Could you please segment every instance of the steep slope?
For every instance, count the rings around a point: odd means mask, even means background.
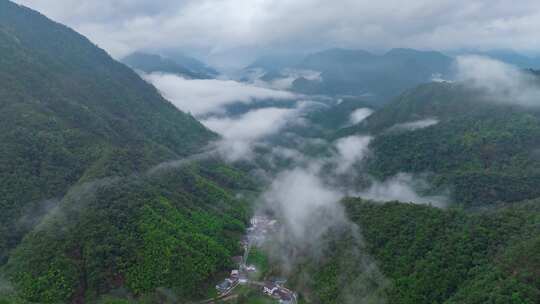
[[[16,292],[26,299],[42,303],[74,302],[81,303],[87,298],[91,299],[114,288],[126,288],[127,294],[143,295],[161,287],[169,287],[186,296],[196,296],[209,278],[228,264],[228,258],[236,248],[236,240],[245,220],[246,204],[234,198],[234,191],[253,184],[242,179],[242,174],[215,161],[189,165],[189,158],[179,163],[168,163],[156,172],[156,164],[181,159],[199,152],[216,136],[192,117],[179,111],[130,69],[116,61],[81,35],[62,25],[53,22],[38,13],[5,0],[0,0],[0,142],[0,266],[8,261],[6,272]]]
[[[302,294],[306,302],[319,304],[368,303],[432,304],[437,303],[536,303],[540,295],[540,229],[538,225],[540,218],[540,200],[516,203],[510,206],[502,204],[487,211],[472,213],[455,209],[444,209],[410,203],[394,202],[385,203],[366,201],[359,198],[346,198],[341,203],[345,207],[347,216],[362,234],[362,238],[354,237],[352,233],[333,231],[325,236],[323,255],[316,257],[307,257],[293,272],[292,286],[300,290],[308,290]]]
[[[3,85],[0,89],[1,110],[0,117],[1,130],[0,169],[2,220],[3,224],[15,221],[26,204],[52,198],[61,197],[68,187],[82,180],[111,175],[123,175],[145,170],[158,162],[194,153],[215,136],[192,117],[178,111],[158,94],[156,90],[123,65],[118,63],[83,37],[63,26],[52,22],[37,13],[6,1],[1,1],[0,20],[0,78]],[[12,247],[14,240],[8,240],[8,247]],[[5,244],[6,236],[2,234],[1,238]]]
[[[440,53],[407,49],[394,49],[383,55],[375,55],[365,51],[357,50],[332,49],[308,56],[297,67],[321,72],[322,82],[299,79],[294,83],[294,89],[302,93],[334,95],[351,95],[369,97],[380,102],[384,102],[389,98],[397,95],[403,91],[422,83],[427,82],[436,75],[447,75],[450,71],[452,59]]]
[[[539,201],[524,202],[511,207],[503,207],[486,213],[470,214],[460,211],[439,209],[426,206],[398,203],[377,204],[356,199],[349,199],[344,202],[350,218],[361,227],[366,241],[368,250],[372,253],[381,269],[392,281],[388,291],[389,303],[536,303],[540,295],[540,259],[540,232],[538,224],[540,217]]]
[[[142,53],[140,52],[135,52],[122,59],[122,62],[136,70],[140,70],[149,73],[158,72],[175,74],[185,78],[196,79],[209,79],[214,77],[215,75],[201,70],[199,66],[194,67],[198,70],[193,70],[189,67],[178,63],[173,59],[165,58],[159,55]]]
[[[359,125],[339,131],[338,137],[352,134],[365,133],[378,135],[371,144],[374,156],[368,161],[369,172],[381,178],[385,178],[401,172],[422,173],[435,173],[430,182],[442,188],[451,190],[455,202],[467,205],[479,205],[493,203],[498,201],[511,202],[540,197],[540,190],[537,186],[540,180],[540,159],[538,152],[540,145],[540,111],[534,107],[525,107],[486,99],[482,92],[470,89],[461,84],[443,83],[433,83],[420,86],[405,93]]]
[[[138,177],[103,179],[73,187],[58,205],[26,236],[21,244],[13,251],[4,272],[14,287],[13,294],[31,302],[42,303],[94,303],[99,297],[112,291],[118,296],[139,298],[154,304],[159,297],[160,289],[166,288],[169,293],[187,299],[201,299],[211,287],[216,273],[229,269],[232,265],[230,257],[239,253],[238,243],[247,220],[247,203],[235,198],[233,191],[227,188],[250,185],[250,181],[239,179],[241,174],[214,162],[185,164],[173,170],[169,168]]]

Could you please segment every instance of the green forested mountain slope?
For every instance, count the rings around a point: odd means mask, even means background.
[[[428,304],[443,303],[447,304],[498,303],[534,304],[540,296],[540,259],[539,201],[530,201],[482,213],[472,214],[456,210],[445,210],[424,205],[406,204],[399,202],[377,203],[351,198],[343,201],[348,216],[362,231],[363,241],[358,242],[348,236],[329,242],[322,261],[310,261],[302,265],[302,270],[306,269],[310,272],[311,299],[313,303],[335,304],[344,303],[351,294],[372,295],[364,299],[366,303],[424,303]],[[378,268],[386,278],[373,274],[373,270]],[[372,261],[361,258],[370,253]],[[371,273],[360,270],[371,269]],[[351,290],[345,287],[357,286]],[[374,263],[366,268],[366,263]]]
[[[485,99],[482,93],[467,88],[461,84],[441,83],[432,83],[420,86],[405,93],[358,125],[338,131],[338,137],[360,133],[378,134],[371,144],[373,156],[368,162],[368,167],[371,173],[381,178],[388,177],[400,172],[425,173],[434,173],[433,184],[451,191],[456,202],[471,205],[480,205],[499,201],[510,202],[540,197],[540,154],[540,109],[533,107],[526,107],[507,104]],[[418,130],[397,130],[396,125],[424,119],[438,119],[438,124]]]
[[[333,304],[355,303],[352,299],[363,299],[362,303],[436,304],[464,304],[497,303],[534,304],[540,297],[540,200],[516,203],[510,206],[501,205],[486,212],[472,213],[455,209],[446,210],[429,206],[398,202],[383,203],[366,201],[358,198],[348,198],[342,201],[348,218],[358,227],[362,235],[361,239],[352,237],[352,233],[329,233],[326,238],[323,257],[307,259],[295,270],[293,283],[297,283],[297,288],[308,288],[309,303]]]
[[[39,303],[94,303],[101,295],[113,292],[117,295],[139,297],[145,303],[155,303],[158,288],[168,289],[170,293],[185,299],[195,299],[206,296],[207,289],[212,288],[212,279],[215,274],[232,266],[230,257],[239,253],[238,243],[247,220],[247,204],[235,198],[234,193],[226,187],[246,187],[250,182],[238,178],[238,174],[214,161],[188,165],[172,170],[166,170],[139,177],[105,179],[73,187],[60,204],[40,224],[27,234],[21,244],[12,252],[8,263],[5,267],[5,274],[13,286],[14,291],[20,298]]]
[[[38,13],[5,0],[0,0],[0,189],[0,268],[11,284],[11,291],[26,299],[41,303],[81,302],[83,298],[91,299],[114,288],[123,288],[127,294],[141,295],[150,293],[157,287],[168,287],[185,296],[197,296],[208,279],[227,264],[245,220],[246,208],[244,203],[234,198],[234,191],[252,185],[244,180],[241,173],[215,162],[188,166],[158,174],[150,174],[150,169],[163,162],[183,158],[200,151],[211,140],[218,137],[189,115],[181,112],[159,95],[156,89],[141,79],[131,69],[117,62],[82,36],[62,25],[53,22]]]
[[[15,245],[17,238],[11,239],[5,230],[12,232],[15,228],[9,224],[19,217],[21,209],[30,203],[63,196],[68,187],[82,180],[113,175],[124,175],[142,171],[159,162],[196,152],[215,136],[192,117],[177,110],[159,95],[155,89],[142,80],[128,68],[116,62],[103,51],[97,48],[85,38],[65,27],[49,20],[35,12],[18,6],[8,1],[0,1],[0,117],[0,201],[2,226],[7,225],[0,238],[1,249]]]
[[[540,259],[539,201],[526,202],[484,213],[469,214],[459,211],[443,210],[427,206],[397,203],[377,204],[349,198],[345,203],[349,217],[360,226],[367,243],[368,250],[374,255],[380,268],[392,281],[388,294],[390,303],[536,303],[540,296]]]

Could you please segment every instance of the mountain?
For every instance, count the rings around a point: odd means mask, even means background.
[[[254,185],[239,172],[215,160],[198,157],[210,141],[219,137],[189,115],[178,110],[128,67],[116,61],[84,37],[32,10],[5,0],[0,0],[0,139],[0,280],[0,301],[15,302],[1,299],[5,290],[25,300],[42,303],[90,303],[115,289],[127,297],[153,297],[158,288],[166,288],[186,298],[202,296],[210,279],[218,272],[228,269],[230,255],[236,254],[238,241],[246,223],[247,204],[235,196],[236,192]]]
[[[220,74],[217,70],[209,66],[205,63],[197,59],[178,51],[164,51],[164,55],[172,60],[177,64],[186,68],[194,72],[202,75],[206,75],[210,78],[215,78]]]
[[[175,60],[163,57],[159,55],[142,53],[140,52],[135,52],[122,59],[122,62],[134,69],[143,71],[147,73],[159,72],[175,74],[185,78],[196,79],[209,79],[214,78],[218,73],[208,68],[202,63],[194,59],[184,56],[180,62]]]
[[[360,96],[381,102],[385,102],[389,98],[396,96],[405,90],[412,88],[422,83],[429,82],[434,76],[439,77],[449,75],[452,59],[440,53],[431,51],[420,51],[409,49],[394,49],[382,55],[375,55],[363,50],[332,49],[307,56],[296,68],[312,70],[321,72],[322,81],[316,80],[311,81],[304,78],[297,79],[293,85],[294,90],[302,93],[311,94],[338,95],[349,95]]]
[[[524,106],[488,99],[483,92],[473,89],[462,83],[433,83],[422,85],[403,94],[356,126],[344,129],[338,132],[338,137],[354,134],[370,134],[377,135],[370,145],[374,156],[369,159],[367,165],[370,172],[380,178],[386,178],[401,172],[420,173],[429,173],[435,175],[429,180],[436,186],[450,191],[456,203],[471,207],[500,202],[513,202],[540,197],[540,190],[537,186],[540,181],[540,111],[538,107]]]

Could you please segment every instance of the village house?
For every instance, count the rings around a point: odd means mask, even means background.
[[[216,286],[217,291],[221,294],[225,293],[228,291],[229,291],[233,284],[231,280],[229,279],[225,279],[223,282],[217,285]]]
[[[268,295],[270,296],[274,296],[274,294],[279,288],[278,286],[271,282],[266,282],[263,287],[263,293]]]

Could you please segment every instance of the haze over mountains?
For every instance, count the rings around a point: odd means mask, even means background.
[[[185,55],[181,45],[206,45],[207,37],[171,43],[177,24],[190,25],[184,19],[195,11],[218,20],[231,11],[221,3],[141,3],[103,6],[102,22],[78,14],[93,11],[94,1],[73,12],[73,17],[108,26],[108,18],[120,18],[118,7],[143,17],[130,25],[139,31],[164,22],[169,26],[149,36],[155,45],[133,41],[138,34],[112,33],[104,41],[117,37],[123,64],[79,33],[33,10],[6,0],[0,2],[0,263],[0,303],[272,303],[289,299],[278,293],[265,295],[260,285],[278,282],[278,290],[291,292],[290,303],[340,304],[373,303],[536,303],[540,297],[540,79],[535,58],[499,51],[441,52],[399,47],[380,53],[351,48],[309,47],[299,50],[264,51],[266,55],[238,68],[218,71],[202,61]],[[257,35],[250,36],[232,24],[215,34],[215,53],[234,52],[230,44],[263,39]],[[248,236],[259,216],[267,217],[279,223],[254,244]],[[245,254],[257,273],[247,273],[237,257]],[[228,278],[234,287],[220,295],[214,286]],[[239,270],[251,284],[241,285],[231,270]],[[336,9],[343,18],[341,36],[349,23],[346,12]],[[58,14],[59,5],[34,4]],[[527,11],[528,6],[520,3],[508,15]],[[321,30],[331,40],[341,35]],[[291,27],[282,40],[299,31]],[[96,34],[100,26],[82,28]],[[455,37],[456,49],[465,47]],[[276,1],[274,9],[286,5]]]

